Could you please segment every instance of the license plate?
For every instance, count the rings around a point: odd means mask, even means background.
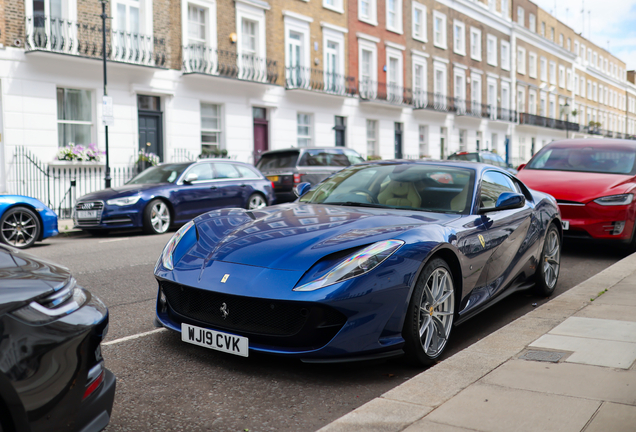
[[[80,219],[96,219],[97,217],[97,210],[92,210],[90,211],[77,211],[77,218]]]
[[[268,179],[273,182],[278,182],[279,180],[279,176],[267,176]]]
[[[568,221],[562,220],[562,229],[565,230],[569,230],[569,228],[570,222]]]
[[[188,324],[182,323],[181,329],[182,341],[188,343],[227,353],[245,357],[249,356],[249,345],[248,338],[216,331],[194,326]]]

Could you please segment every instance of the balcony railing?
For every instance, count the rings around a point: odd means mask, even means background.
[[[397,85],[365,80],[360,82],[358,91],[361,100],[366,101],[380,101],[398,105],[408,105],[413,104],[411,90]]]
[[[45,51],[94,58],[102,58],[102,26],[85,24],[54,17],[37,16],[27,17],[25,22],[26,46],[26,51]],[[106,40],[107,60],[150,66],[165,67],[165,40],[146,35],[106,28]]]
[[[326,93],[343,96],[354,96],[356,93],[355,82],[354,77],[346,76],[329,71],[324,71],[319,69],[309,68],[299,66],[285,67],[285,87],[288,89],[302,89]]]
[[[536,115],[525,113],[519,113],[519,124],[538,126],[560,130],[572,131],[577,132],[580,128],[579,124],[558,119],[554,119]]]
[[[183,65],[183,69],[185,73],[199,73],[256,82],[270,83],[272,84],[276,82],[278,78],[278,71],[277,62],[249,54],[242,53],[240,54],[196,44],[186,46],[182,47]]]
[[[516,122],[517,120],[517,112],[514,110],[507,109],[499,107],[497,109],[497,120],[499,120],[509,122]]]

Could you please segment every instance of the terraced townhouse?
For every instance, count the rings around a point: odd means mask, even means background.
[[[114,123],[109,126],[110,165],[116,168],[135,165],[140,150],[157,154],[162,161],[186,160],[225,150],[231,158],[254,163],[264,150],[299,146],[347,146],[368,157],[443,158],[459,150],[492,149],[514,164],[526,162],[535,152],[555,138],[605,136],[636,138],[636,88],[633,71],[626,71],[626,63],[581,36],[528,0],[112,0],[106,3],[107,16],[108,95],[113,99]],[[0,3],[0,191],[13,191],[21,179],[16,166],[18,153],[52,166],[60,146],[96,144],[104,149],[101,1],[97,0],[13,0]]]

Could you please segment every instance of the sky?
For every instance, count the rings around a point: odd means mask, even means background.
[[[580,34],[583,28],[583,20],[581,10],[585,9],[585,25],[583,36],[602,48],[607,49],[609,40],[609,52],[627,63],[627,70],[636,70],[636,0],[532,0],[540,7],[556,16],[560,20]]]

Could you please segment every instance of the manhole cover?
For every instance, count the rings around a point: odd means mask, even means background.
[[[557,363],[562,358],[566,355],[566,353],[560,352],[548,351],[530,350],[519,357],[521,359],[537,361],[550,362]]]

